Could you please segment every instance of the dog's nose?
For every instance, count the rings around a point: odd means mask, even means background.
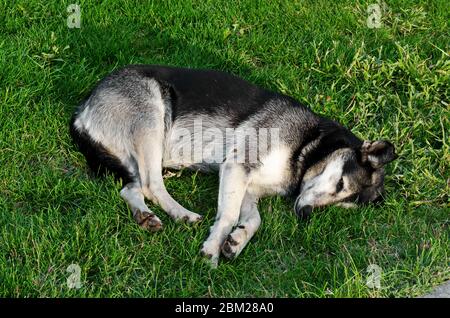
[[[381,205],[384,201],[384,197],[381,195],[377,196],[372,202],[373,204],[377,206]]]
[[[296,213],[298,217],[302,220],[307,220],[309,217],[311,213],[313,208],[309,205],[306,205],[299,208],[296,208]]]

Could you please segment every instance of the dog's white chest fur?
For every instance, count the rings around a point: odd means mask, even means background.
[[[266,156],[262,158],[260,166],[251,172],[250,179],[249,191],[255,194],[264,195],[277,193],[281,194],[285,194],[286,179],[288,176],[290,169],[289,164],[290,152],[287,147],[280,146],[270,151]]]

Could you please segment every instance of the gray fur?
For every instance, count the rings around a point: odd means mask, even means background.
[[[200,215],[187,210],[175,201],[165,189],[161,172],[163,167],[177,169],[185,167],[204,171],[219,170],[220,182],[217,216],[208,238],[204,243],[201,251],[216,267],[220,253],[229,258],[237,256],[256,232],[261,222],[257,206],[259,198],[274,194],[288,195],[299,184],[295,207],[297,211],[309,206],[313,207],[332,204],[353,205],[347,198],[364,191],[371,200],[377,197],[382,191],[384,171],[382,166],[391,160],[393,153],[381,157],[376,154],[385,144],[364,142],[362,150],[363,160],[373,163],[374,173],[369,173],[357,164],[357,150],[350,148],[337,149],[311,166],[307,166],[308,155],[314,152],[326,138],[322,133],[308,141],[307,135],[320,124],[321,119],[306,108],[293,106],[289,99],[271,98],[261,104],[258,110],[235,125],[229,114],[220,110],[208,113],[195,111],[175,116],[174,102],[159,79],[146,77],[132,68],[125,68],[119,72],[113,73],[100,83],[75,114],[73,125],[76,132],[86,134],[95,142],[102,145],[132,175],[132,181],[122,189],[121,196],[128,204],[137,223],[150,230],[159,230],[163,224],[147,206],[144,197],[159,205],[174,219],[196,222],[202,219]],[[204,135],[208,132],[220,134],[225,138],[211,138],[210,142],[201,144],[202,152],[201,161],[195,160],[192,151],[198,134]],[[240,128],[256,132],[257,144],[252,144],[238,132]],[[353,161],[356,168],[344,176],[344,166]],[[202,122],[202,130],[195,132],[195,120]],[[276,128],[267,135],[261,128]],[[343,182],[343,189],[337,193],[339,182]],[[232,134],[226,138],[228,128],[234,129]],[[181,156],[176,156],[183,150],[190,149]],[[266,148],[261,146],[263,141],[269,143]]]

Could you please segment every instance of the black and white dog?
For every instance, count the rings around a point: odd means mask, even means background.
[[[201,252],[216,266],[221,251],[226,258],[236,257],[256,232],[261,221],[257,206],[260,197],[277,194],[296,196],[294,210],[301,217],[309,216],[313,207],[335,204],[349,206],[378,200],[383,190],[384,165],[396,158],[393,145],[386,141],[362,141],[337,122],[317,115],[291,97],[263,89],[232,75],[217,71],[145,65],[132,65],[114,72],[101,81],[86,100],[77,108],[70,125],[71,135],[93,170],[99,172],[108,169],[123,179],[125,185],[120,194],[127,203],[140,226],[152,231],[160,230],[162,222],[146,205],[145,198],[157,204],[174,219],[195,222],[201,220],[201,216],[186,209],[173,199],[164,186],[162,171],[164,167],[177,169],[185,167],[206,171],[215,169],[219,171],[220,181],[217,216],[208,238],[204,243]]]

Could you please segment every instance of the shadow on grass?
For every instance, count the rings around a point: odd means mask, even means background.
[[[89,95],[91,90],[99,80],[114,70],[130,64],[155,64],[184,67],[201,68],[212,68],[232,72],[244,77],[252,72],[251,68],[241,63],[237,59],[230,62],[230,57],[224,58],[215,51],[199,47],[176,37],[156,29],[142,26],[142,30],[129,34],[126,29],[116,29],[113,33],[110,29],[93,26],[89,26],[73,31],[68,31],[65,41],[70,44],[70,57],[60,70],[61,75],[54,81],[54,89],[64,105],[67,118],[71,117],[75,105]]]

